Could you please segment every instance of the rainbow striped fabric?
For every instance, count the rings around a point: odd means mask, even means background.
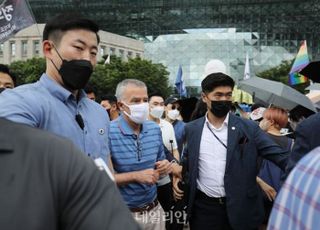
[[[299,71],[305,67],[309,63],[309,59],[307,49],[307,45],[306,40],[304,40],[301,45],[298,53],[293,64],[291,69],[289,73],[289,83],[290,85],[294,85],[303,83],[307,82],[308,78],[305,76],[299,73]]]

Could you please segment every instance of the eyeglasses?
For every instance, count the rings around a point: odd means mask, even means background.
[[[172,110],[173,110],[178,109],[176,110],[181,110],[181,107],[176,105],[173,105],[171,106]]]

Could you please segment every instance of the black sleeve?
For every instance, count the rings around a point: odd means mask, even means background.
[[[173,153],[168,150],[164,144],[163,146],[166,159],[170,162],[173,160],[176,160],[173,155]]]
[[[304,124],[303,122],[302,124],[298,125],[295,131],[295,135],[296,137],[292,151],[290,155],[287,167],[285,171],[285,178],[289,175],[290,171],[294,168],[298,161],[302,158],[309,152],[313,149],[312,148],[310,144],[310,135],[314,135],[315,134],[312,130],[308,130]]]
[[[277,166],[283,170],[285,170],[285,169],[287,165],[289,155],[289,151],[284,149],[273,141],[266,133],[257,126],[255,129],[254,136],[257,148],[258,148],[259,154],[261,157],[271,161],[277,165]]]
[[[72,146],[69,150],[62,153],[59,155],[68,155],[59,159],[55,158],[54,163],[58,163],[60,171],[57,171],[57,178],[60,179],[58,188],[60,204],[60,213],[59,220],[61,229],[78,230],[127,229],[125,230],[135,229],[139,229],[127,207],[124,203],[120,194],[115,184],[107,175],[105,171],[101,171],[97,168],[92,159],[86,156]]]

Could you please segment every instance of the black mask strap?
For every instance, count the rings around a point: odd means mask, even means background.
[[[58,51],[55,45],[54,44],[53,42],[52,45],[55,50],[62,61],[64,60]]]
[[[54,44],[55,43],[51,43],[52,46],[55,50],[58,55],[63,62],[64,60],[58,51]],[[59,72],[59,70],[56,65],[52,60],[51,58],[50,60],[55,67],[58,72]]]

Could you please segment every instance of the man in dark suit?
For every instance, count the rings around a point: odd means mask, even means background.
[[[284,169],[287,162],[287,154],[276,144],[252,121],[241,118],[229,113],[232,101],[232,92],[234,85],[233,79],[224,73],[214,73],[208,75],[202,82],[202,100],[207,104],[207,112],[205,116],[186,124],[186,140],[187,144],[185,153],[188,159],[189,181],[189,203],[188,212],[190,219],[190,229],[241,229],[246,230],[258,228],[263,219],[263,207],[261,193],[256,181],[257,171],[257,157],[261,156],[272,161]]]
[[[28,230],[53,230],[57,229],[76,230],[139,229],[122,200],[115,185],[104,171],[99,170],[92,160],[77,150],[71,142],[44,131],[0,119],[0,229],[11,230],[23,229]]]
[[[295,140],[293,148],[289,158],[288,164],[286,170],[286,177],[295,166],[299,160],[312,150],[320,145],[319,131],[320,129],[320,112],[309,117],[305,120],[302,121],[297,127],[295,131]]]

